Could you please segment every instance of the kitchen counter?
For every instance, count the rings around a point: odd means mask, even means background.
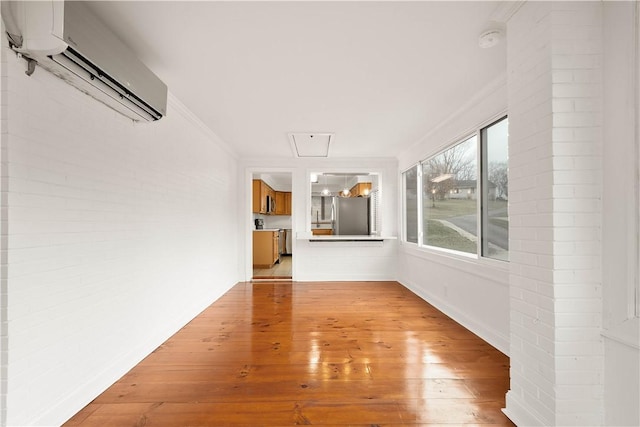
[[[311,242],[380,242],[386,240],[397,240],[397,237],[393,236],[362,235],[306,235],[298,237],[299,240],[307,240]]]

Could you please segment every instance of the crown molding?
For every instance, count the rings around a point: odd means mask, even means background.
[[[508,22],[511,17],[523,6],[526,0],[516,0],[512,1],[501,1],[490,16],[490,20],[494,22],[503,23]]]
[[[168,94],[168,104],[171,108],[173,110],[179,114],[206,135],[208,139],[209,139],[223,149],[235,159],[239,159],[239,154],[225,141],[216,134],[200,119],[174,95],[170,91]]]

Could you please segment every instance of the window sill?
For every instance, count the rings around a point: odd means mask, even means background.
[[[505,286],[509,286],[509,263],[507,262],[479,257],[475,254],[467,254],[460,252],[450,250],[419,246],[415,244],[402,241],[400,247],[406,254],[432,262],[434,262],[494,281],[499,284]]]

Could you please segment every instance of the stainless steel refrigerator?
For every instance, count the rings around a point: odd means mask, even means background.
[[[334,197],[332,207],[332,226],[334,235],[370,235],[370,199],[367,197],[358,197],[350,198]]]

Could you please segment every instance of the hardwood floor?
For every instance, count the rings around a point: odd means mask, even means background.
[[[453,425],[514,426],[501,412],[509,382],[507,357],[395,282],[265,282],[261,283],[239,283],[71,419],[65,426],[276,426],[299,425],[334,426]]]
[[[292,279],[292,255],[282,255],[279,262],[270,268],[253,268],[253,279]]]

